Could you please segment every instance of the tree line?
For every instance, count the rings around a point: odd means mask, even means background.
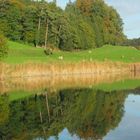
[[[136,38],[132,39],[127,39],[124,43],[124,45],[131,46],[133,46],[137,48],[138,49],[140,49],[140,38]]]
[[[69,1],[69,2],[64,10],[57,6],[56,0],[52,2],[48,2],[44,0],[13,0],[4,0],[0,2],[0,34],[2,34],[8,38],[15,41],[20,41],[31,44],[34,44],[34,46],[40,46],[44,47],[51,46],[64,50],[76,50],[94,48],[103,46],[105,44],[120,44],[124,41],[126,37],[123,33],[123,24],[122,20],[120,16],[114,8],[109,6],[102,0],[77,0],[74,2]]]

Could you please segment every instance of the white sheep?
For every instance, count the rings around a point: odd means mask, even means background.
[[[59,60],[63,60],[63,56],[59,56],[58,58]]]

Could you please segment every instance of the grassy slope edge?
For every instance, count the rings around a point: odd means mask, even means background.
[[[27,45],[11,41],[9,41],[8,44],[9,49],[9,53],[7,57],[6,57],[2,60],[3,62],[13,64],[31,62],[48,62],[46,63],[53,62],[70,62],[89,61],[110,61],[127,62],[125,63],[134,62],[140,62],[140,51],[132,47],[113,46],[109,45],[103,46],[105,47],[90,50],[86,50],[74,52],[57,51],[52,54],[54,55],[48,55],[50,56],[45,55],[44,50],[41,48],[36,48],[29,45]],[[63,56],[63,60],[61,60],[60,61],[59,56]]]

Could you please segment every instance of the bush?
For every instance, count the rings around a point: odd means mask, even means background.
[[[4,56],[8,53],[7,43],[7,39],[1,34],[0,35],[0,58]]]
[[[46,48],[44,51],[44,52],[46,55],[50,55],[53,54],[52,49],[50,48]]]
[[[44,52],[46,55],[50,55],[54,53],[52,52],[59,51],[59,49],[52,44],[48,44],[46,49],[44,46],[45,49]]]

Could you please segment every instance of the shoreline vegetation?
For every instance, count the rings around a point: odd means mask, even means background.
[[[50,76],[63,75],[67,75],[86,74],[98,74],[105,73],[116,74],[132,72],[135,73],[136,71],[140,71],[140,63],[130,63],[114,62],[80,62],[78,63],[48,63],[50,64],[44,63],[32,63],[18,64],[12,65],[10,64],[0,63],[0,68],[1,66],[0,73],[0,80],[14,77],[18,78],[21,77],[25,78],[24,77],[43,76]]]
[[[75,62],[82,63],[82,61],[90,61],[94,64],[94,61],[104,61],[123,62],[127,63],[140,62],[140,53],[136,48],[132,47],[124,47],[123,45],[128,45],[132,43],[126,43],[127,37],[123,31],[123,21],[118,12],[114,8],[110,6],[103,0],[76,0],[73,2],[69,1],[64,9],[58,6],[56,1],[50,2],[42,0],[41,1],[23,0],[7,0],[0,2],[0,14],[0,36],[1,40],[0,49],[0,54],[2,57],[2,62],[9,64],[15,64],[13,65],[21,64],[21,66],[26,67],[24,63],[30,62],[37,63],[53,63],[58,62],[63,63],[73,63]],[[52,50],[56,51],[52,55]],[[4,58],[5,54],[8,56]]]
[[[11,41],[8,41],[8,48],[9,48],[7,56],[1,60],[0,65],[0,92],[4,93],[8,92],[12,90],[35,90],[47,88],[54,90],[56,89],[76,87],[84,87],[106,83],[112,84],[118,81],[128,79],[137,80],[133,82],[135,83],[139,83],[140,75],[139,76],[140,70],[140,55],[139,50],[135,49],[136,48],[129,47],[115,46],[107,45],[101,48],[93,49],[89,50],[85,50],[74,52],[56,51],[51,55],[45,55],[42,48],[35,48],[29,45],[24,44]],[[133,85],[132,82],[129,86]],[[111,86],[114,87],[114,85]]]
[[[66,9],[62,9],[57,6],[56,2],[34,1],[24,1],[12,0],[8,1],[0,2],[2,16],[0,25],[1,43],[0,48],[1,46],[0,71],[0,80],[14,78],[37,77],[42,76],[73,75],[94,74],[92,75],[107,74],[124,74],[131,73],[135,74],[139,70],[140,56],[140,51],[133,47],[118,46],[128,39],[123,32],[123,22],[119,14],[114,8],[109,6],[102,0],[95,1],[79,0],[67,3]]]
[[[8,41],[8,48],[9,48],[7,57],[3,58],[0,64],[0,87],[1,91],[5,92],[11,89],[19,88],[30,89],[46,88],[46,86],[53,88],[51,89],[58,88],[61,84],[64,87],[83,86],[83,87],[94,84],[99,84],[103,82],[108,82],[112,83],[112,82],[121,80],[130,79],[140,79],[139,72],[140,74],[140,55],[139,50],[135,49],[136,48],[129,47],[115,46],[107,45],[101,48],[93,49],[89,50],[85,50],[74,52],[56,51],[51,55],[45,55],[42,48],[35,48],[29,45],[24,44],[11,41]]]
[[[132,83],[136,83],[136,87],[137,86],[139,85],[140,77],[140,71],[134,71],[133,66],[134,65],[126,65],[122,67],[121,68],[119,64],[117,67],[118,67],[117,71],[114,64],[110,66],[108,69],[104,67],[104,71],[97,71],[97,69],[92,70],[93,72],[94,73],[89,73],[90,68],[92,68],[90,65],[89,69],[87,65],[85,68],[88,68],[86,72],[88,73],[74,73],[68,74],[64,73],[53,75],[44,75],[40,76],[40,75],[29,76],[25,75],[22,77],[21,75],[18,77],[6,77],[0,80],[0,93],[5,93],[13,91],[32,91],[45,89],[53,91],[68,88],[83,88],[95,86],[95,89],[99,84],[99,88],[101,86],[102,89],[102,84],[112,84],[115,82],[123,81],[121,85],[125,83],[124,81],[127,80],[133,81],[134,80],[130,85],[134,85]],[[18,67],[14,67],[17,69],[13,69],[16,74],[18,70],[18,74],[23,74],[23,72],[21,72],[21,68],[22,68],[23,71],[23,66],[21,67],[22,66]],[[98,68],[102,68],[103,66],[103,62],[101,67],[101,65],[99,66],[98,64]],[[33,67],[36,72],[38,72],[38,69],[37,71],[35,69],[37,68]],[[83,70],[82,66],[81,65],[81,70]],[[62,67],[59,69],[62,70]],[[25,67],[26,69],[27,71],[27,67]],[[66,72],[66,70],[62,72]],[[111,86],[111,88],[113,87],[115,86]],[[68,68],[68,67],[69,66],[65,67]],[[49,70],[51,70],[50,67]],[[32,68],[31,72],[33,70]]]

